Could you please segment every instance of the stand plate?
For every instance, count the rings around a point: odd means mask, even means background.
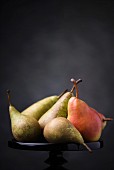
[[[63,143],[57,144],[56,144],[45,142],[33,143],[29,143],[19,142],[14,140],[10,140],[9,142],[8,140],[8,147],[16,149],[24,150],[28,150],[43,151],[56,151],[54,152],[59,151],[83,151],[87,150],[83,145],[75,143],[69,143],[61,144]],[[92,149],[90,150],[95,150],[99,149],[103,147],[103,141],[98,141],[96,142],[91,142],[85,143]]]

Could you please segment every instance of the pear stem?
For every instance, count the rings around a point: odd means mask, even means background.
[[[67,89],[63,91],[58,97],[58,99],[62,97],[60,96],[62,96],[69,90]],[[75,86],[74,84],[70,92],[72,93],[74,91],[75,87]],[[76,82],[77,85],[79,83],[83,80],[80,79],[79,78]]]
[[[76,82],[75,79],[72,78],[71,81],[72,83],[73,81],[74,85],[72,89],[73,91],[75,87],[76,91],[76,98],[80,97],[79,96],[77,84],[80,82],[82,82],[82,79],[78,79]]]
[[[103,118],[103,121],[112,121],[114,119],[112,118]]]
[[[83,81],[80,79],[79,79],[76,81],[74,80],[77,85],[79,83]],[[70,92],[72,93],[76,87],[75,86],[74,84]]]
[[[83,144],[90,153],[92,153],[92,150],[86,145],[88,144],[83,143]]]
[[[10,90],[7,90],[8,100],[9,105],[11,105],[11,101]]]
[[[58,99],[62,97],[60,96],[62,96],[69,90],[67,89],[63,91],[58,97]]]

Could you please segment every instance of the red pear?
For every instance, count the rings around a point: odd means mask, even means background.
[[[112,121],[114,119],[112,118],[108,118],[104,116],[104,114],[97,112],[95,109],[91,108],[91,109],[94,113],[98,114],[99,118],[100,117],[102,124],[102,131],[104,129],[107,123],[107,121]]]
[[[108,118],[103,115],[102,113],[98,113],[99,117],[100,116],[102,123],[102,130],[106,127],[107,123],[107,121],[112,121],[113,119],[112,118]]]
[[[101,117],[97,114],[96,113],[90,106],[83,101],[78,98],[78,88],[75,80],[73,79],[70,80],[74,83],[76,90],[76,97],[71,97],[68,103],[68,115],[67,119],[78,129],[82,136],[83,136],[84,140],[89,141],[96,141],[100,139],[102,131],[102,124]]]

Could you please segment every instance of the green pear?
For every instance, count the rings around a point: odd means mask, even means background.
[[[9,91],[7,91],[8,95],[9,105],[9,111],[11,123],[11,128],[13,136],[17,141],[24,142],[34,142],[38,140],[41,133],[41,129],[39,124],[37,120],[34,118],[29,116],[23,115],[13,106],[12,105],[10,101],[10,98]]]
[[[51,120],[56,117],[67,117],[67,107],[69,99],[73,96],[74,85],[70,92],[66,92],[65,94],[61,96],[59,100],[43,115],[39,120],[40,121],[38,121],[42,129],[44,128],[47,123]],[[79,83],[81,81],[80,79],[75,83]]]
[[[66,90],[63,92],[58,96],[56,95],[47,97],[43,99],[42,99],[35,103],[30,106],[20,113],[22,113],[24,115],[31,116],[38,120],[39,120],[42,115],[52,107],[63,94],[66,93],[67,90]]]
[[[75,143],[73,142],[78,143],[84,145],[91,153],[91,149],[84,143],[84,140],[81,134],[73,125],[69,120],[63,117],[57,117],[53,119],[49,122],[48,122],[44,128],[44,129],[43,133],[46,140],[51,143],[70,143],[68,142]]]

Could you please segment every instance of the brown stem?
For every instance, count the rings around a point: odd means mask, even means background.
[[[114,119],[112,118],[103,118],[103,121],[112,121]]]
[[[69,90],[67,89],[63,91],[58,97],[58,99],[62,97],[60,96],[62,96]]]
[[[71,81],[72,83],[73,81],[74,85],[72,89],[74,89],[75,87],[76,91],[76,98],[78,98],[79,97],[77,84],[80,82],[82,82],[82,79],[78,79],[76,82],[76,80],[72,78]]]
[[[77,84],[83,81],[81,80],[83,79],[78,79],[78,80],[74,82]],[[70,92],[72,93],[73,92],[75,88],[75,84],[74,84]]]
[[[68,93],[68,89],[64,90],[58,97],[58,99],[62,97],[60,96],[63,96],[67,91]],[[72,93],[74,90],[75,89],[75,85],[74,84],[70,92]],[[76,82],[77,85],[79,83],[83,80],[80,79],[79,78]]]
[[[10,90],[7,90],[8,100],[9,105],[11,105],[11,101]]]
[[[88,144],[83,143],[83,144],[87,149],[91,154],[92,152],[92,150],[86,145]]]

